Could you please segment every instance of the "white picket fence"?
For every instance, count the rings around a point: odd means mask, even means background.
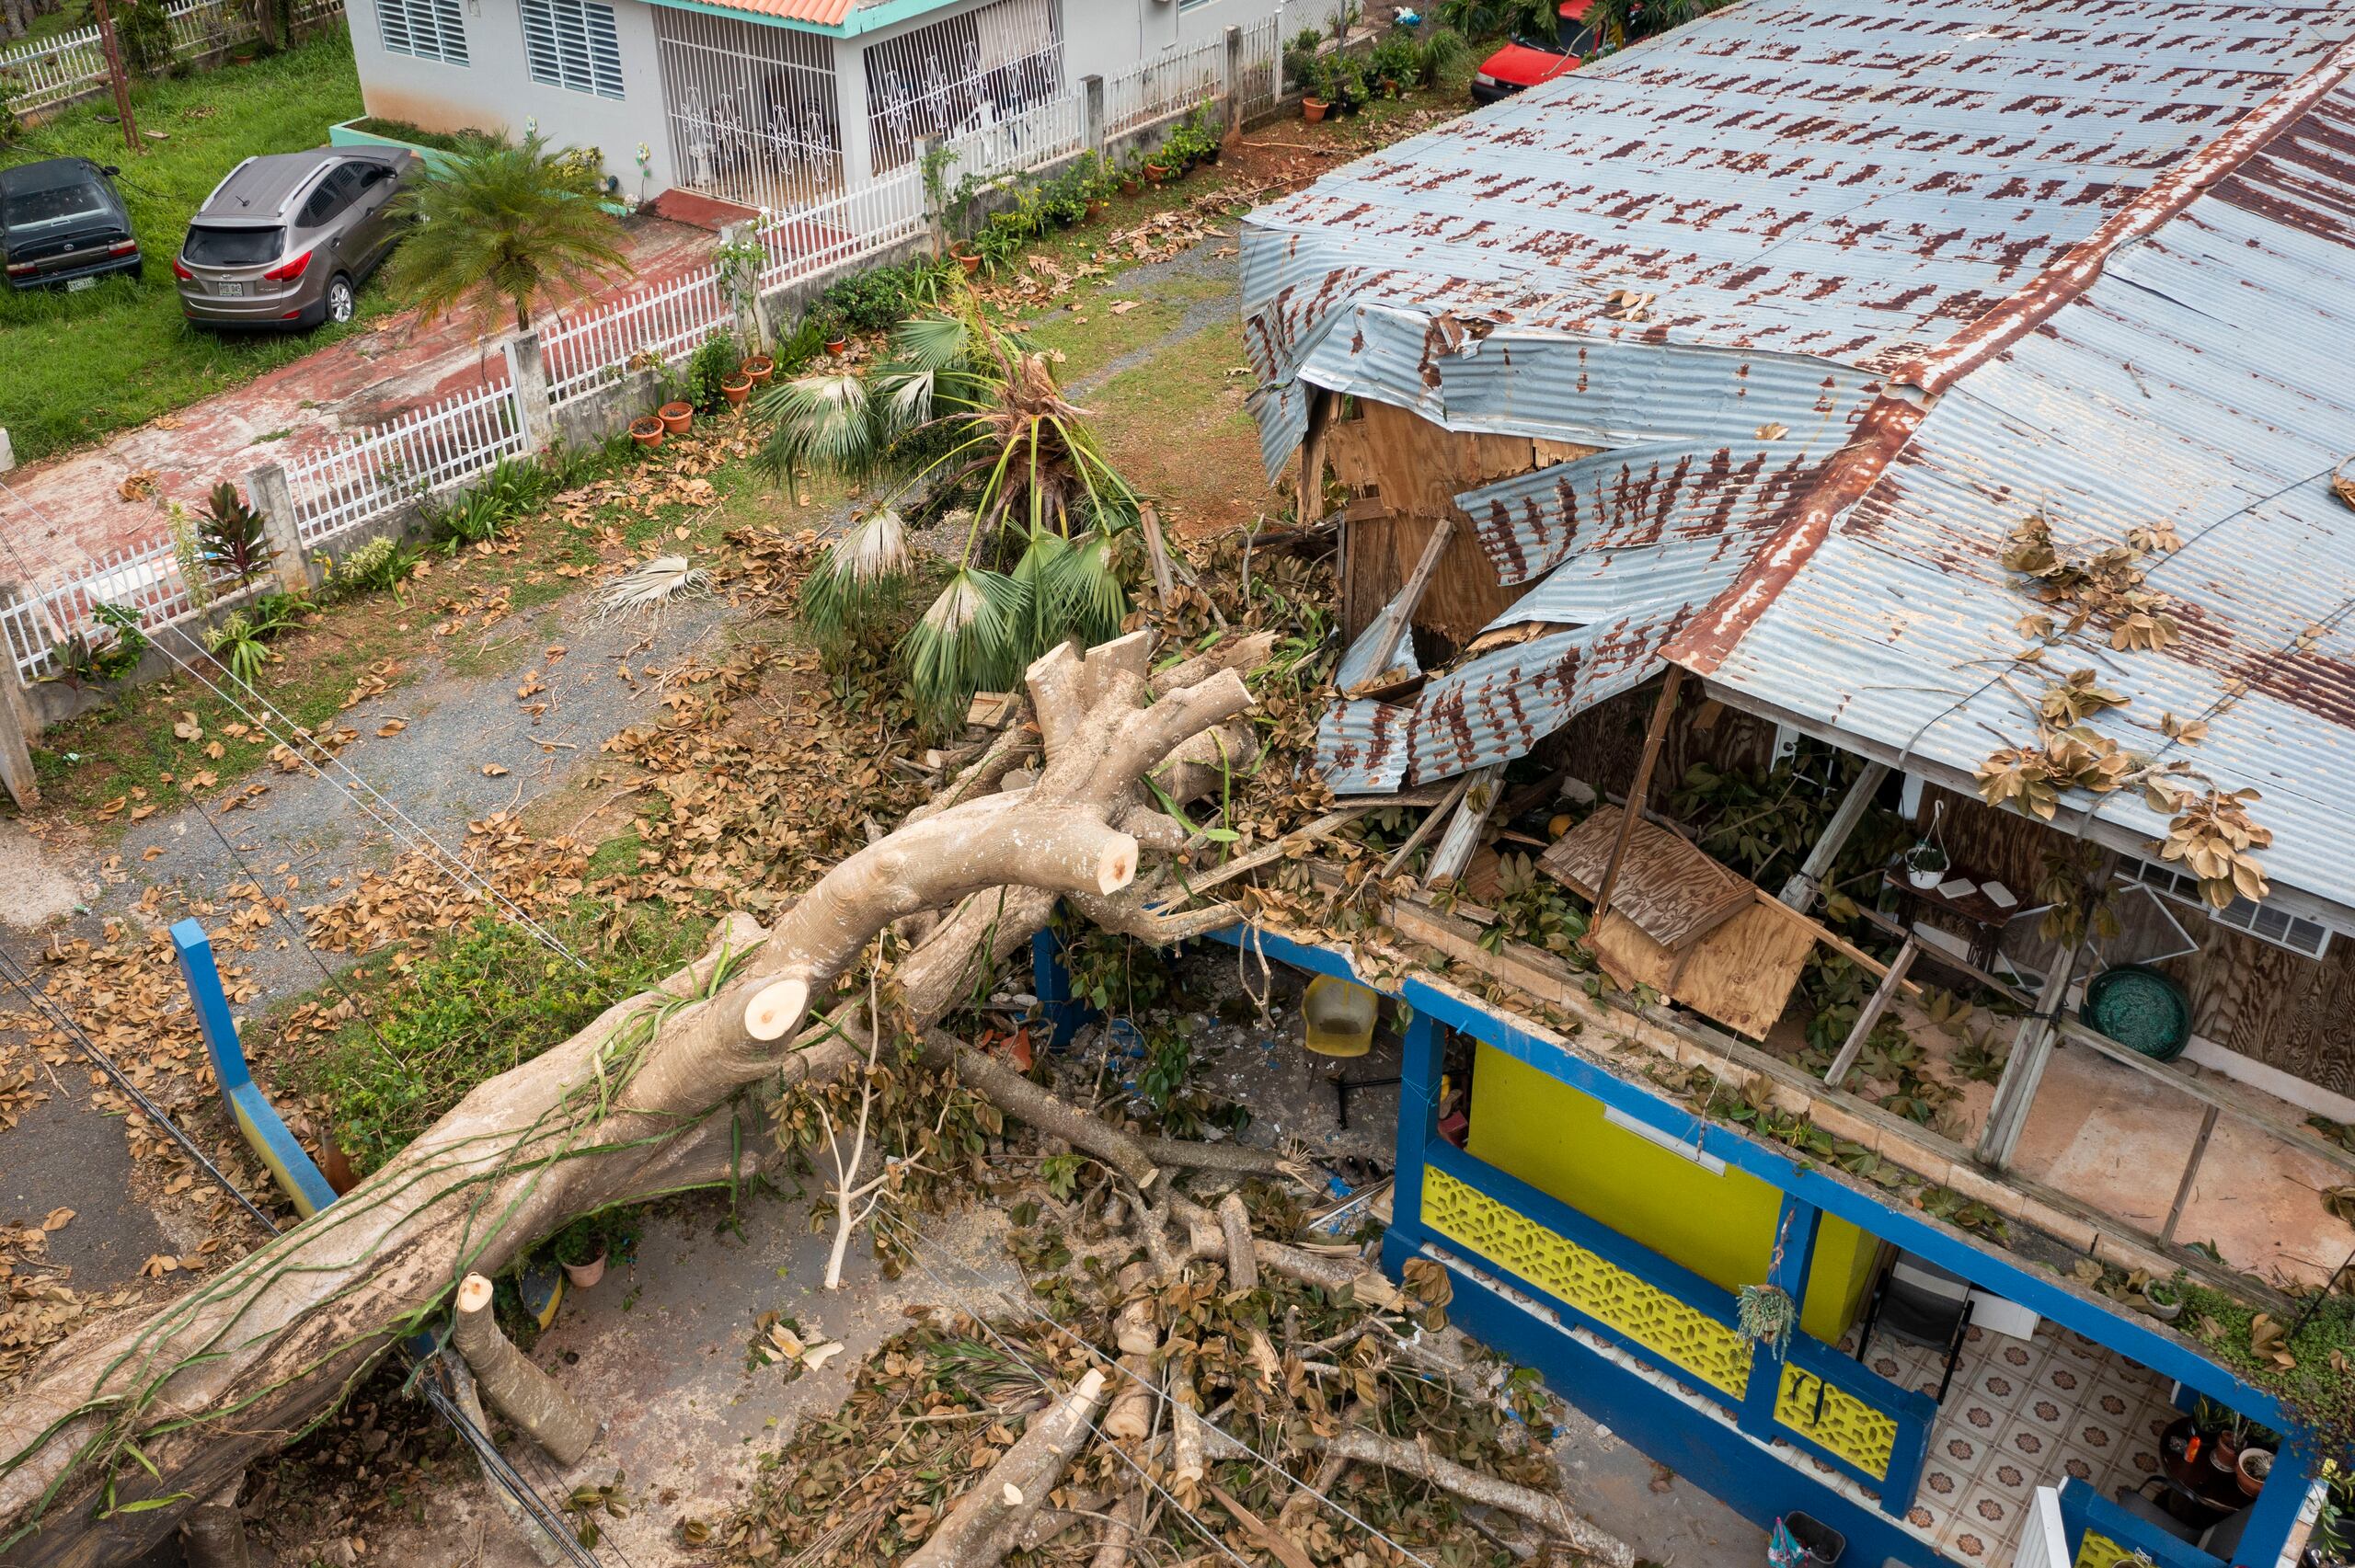
[[[512,381],[503,380],[419,409],[378,429],[345,435],[284,464],[302,541],[306,551],[530,449],[526,421]],[[562,406],[651,362],[676,363],[712,334],[734,330],[736,311],[716,263],[557,319],[540,333],[551,403]],[[190,613],[193,607],[167,535],[64,573],[55,584],[0,610],[6,647],[28,681],[56,672],[53,645],[70,632],[88,627],[98,603],[135,608],[151,632]],[[850,264],[925,233],[929,222],[921,168],[913,162],[837,198],[764,217],[755,234],[765,258],[758,278],[763,292]],[[1075,93],[957,140],[951,178],[992,178],[1043,166],[1077,152],[1086,143],[1085,96]],[[1105,82],[1106,134],[1136,129],[1212,100],[1225,91],[1223,40],[1154,60]],[[1245,30],[1242,95],[1246,105],[1272,103],[1278,86],[1281,20],[1271,17]],[[237,0],[190,0],[173,10],[176,29],[245,17]],[[318,15],[340,0],[304,0],[299,15]]]
[[[189,613],[193,605],[175,555],[169,532],[155,540],[107,552],[66,580],[0,609],[0,624],[7,648],[27,681],[60,672],[55,646],[74,632],[87,632],[95,623],[94,611],[103,603],[138,612],[144,625],[160,626]]]
[[[1109,135],[1125,133],[1168,116],[1189,110],[1223,94],[1227,52],[1223,39],[1214,39],[1194,47],[1169,51],[1123,73],[1104,79],[1105,132]]]
[[[98,29],[93,26],[0,52],[0,96],[14,113],[24,115],[70,100],[107,82],[107,74]],[[246,0],[179,0],[167,10],[176,56],[181,59],[198,58],[222,48],[260,36],[255,10]],[[293,19],[298,29],[341,11],[341,0],[297,0]]]
[[[491,467],[501,458],[523,454],[529,439],[512,383],[503,381],[429,405],[376,429],[340,436],[323,448],[290,460],[284,465],[304,547],[320,545],[342,532],[387,514],[413,499]]]

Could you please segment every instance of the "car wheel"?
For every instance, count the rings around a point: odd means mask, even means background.
[[[356,295],[350,280],[344,275],[339,274],[329,280],[323,302],[325,321],[331,324],[343,324],[351,320],[356,311]]]

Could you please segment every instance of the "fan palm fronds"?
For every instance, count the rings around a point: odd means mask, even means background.
[[[844,372],[811,374],[789,380],[764,394],[755,410],[772,423],[769,434],[756,456],[758,466],[773,479],[787,478],[803,464],[852,476],[863,475],[877,463],[884,445],[867,383],[857,375]]]
[[[598,591],[594,601],[601,619],[640,613],[659,620],[677,600],[708,594],[710,585],[707,574],[684,555],[665,555],[645,562]]]
[[[389,212],[417,223],[390,263],[394,286],[412,298],[428,322],[456,310],[471,315],[482,330],[495,329],[510,315],[518,330],[529,330],[535,303],[552,291],[576,289],[630,269],[616,221],[598,205],[603,194],[596,170],[567,154],[554,154],[535,132],[520,144],[489,143],[446,159],[421,182],[395,199]]]
[[[906,580],[910,561],[906,527],[898,511],[883,509],[867,515],[824,552],[799,589],[803,618],[821,633],[836,633],[859,619],[882,601],[896,600]]]
[[[953,574],[938,596],[902,642],[901,650],[917,703],[937,716],[960,710],[975,691],[1008,686],[1023,663],[1022,628],[1028,608],[1027,588],[1008,575],[969,566]]]

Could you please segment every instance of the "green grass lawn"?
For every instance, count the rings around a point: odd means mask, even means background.
[[[289,362],[392,308],[376,289],[364,290],[355,324],[304,333],[230,336],[191,326],[182,319],[169,268],[191,215],[227,171],[245,156],[323,145],[330,124],[361,113],[360,89],[348,39],[339,28],[279,56],[136,86],[133,108],[140,127],[167,133],[141,156],[128,154],[116,126],[97,117],[112,111],[111,100],[87,102],[27,132],[0,156],[8,166],[76,155],[122,166],[119,183],[146,260],[143,277],[110,280],[82,292],[0,291],[0,426],[8,429],[19,461],[40,457],[134,425]]]

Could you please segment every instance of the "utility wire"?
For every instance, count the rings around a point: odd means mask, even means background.
[[[245,1195],[182,1130],[94,1042],[72,1015],[48,997],[6,949],[0,949],[0,974],[29,1000],[34,1010],[62,1034],[127,1095],[213,1181],[275,1236],[279,1229],[268,1214]]]
[[[67,1037],[116,1084],[219,1186],[274,1238],[284,1233],[269,1214],[249,1199],[159,1106],[132,1082],[92,1040],[75,1019],[44,994],[12,955],[0,948],[0,977],[26,997],[38,1013]],[[481,1457],[489,1471],[551,1538],[558,1541],[574,1562],[594,1568],[600,1560],[579,1544],[578,1538],[535,1488],[505,1459],[488,1436],[476,1426],[436,1383],[429,1379],[420,1381],[430,1403],[457,1429],[462,1438]],[[414,1366],[416,1358],[405,1349],[400,1353]]]

